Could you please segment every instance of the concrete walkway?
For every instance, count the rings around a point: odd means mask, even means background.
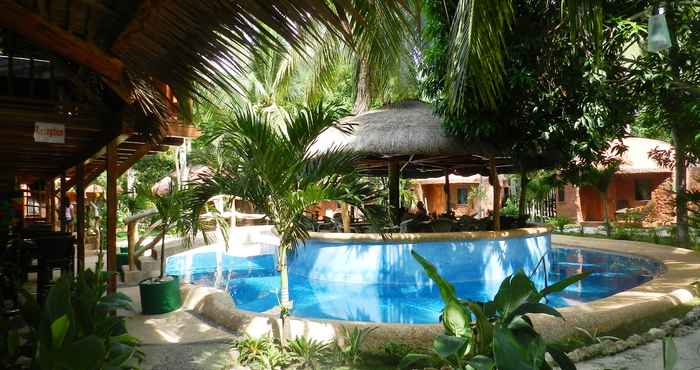
[[[628,350],[612,356],[608,356],[582,362],[576,364],[578,370],[657,370],[663,369],[662,352],[662,347],[661,340],[657,340],[648,344]],[[697,330],[686,336],[673,338],[675,344],[678,352],[678,361],[674,369],[677,370],[695,370],[700,369],[700,331]]]
[[[182,308],[173,312],[160,315],[144,315],[131,313],[127,315],[126,325],[129,333],[142,341],[142,349],[146,356],[145,362],[141,365],[143,370],[197,370],[220,369],[232,364],[229,352],[232,342],[237,336],[194,315],[188,310]],[[120,287],[119,291],[131,297],[137,309],[140,309],[140,299],[137,285],[136,287]]]

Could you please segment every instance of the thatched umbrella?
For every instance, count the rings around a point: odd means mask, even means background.
[[[399,206],[398,181],[400,177],[409,178],[424,178],[444,176],[449,185],[448,174],[457,174],[467,176],[477,173],[486,174],[488,170],[488,159],[480,153],[488,153],[490,149],[478,143],[467,143],[455,137],[448,136],[442,124],[442,119],[434,114],[432,106],[418,101],[408,101],[390,105],[355,116],[346,117],[343,121],[354,126],[349,134],[337,129],[331,129],[323,133],[310,152],[322,152],[333,147],[343,146],[358,151],[363,155],[358,165],[365,174],[372,176],[389,176],[390,204],[398,210]],[[512,166],[508,158],[497,158],[497,165],[501,171],[508,171]]]

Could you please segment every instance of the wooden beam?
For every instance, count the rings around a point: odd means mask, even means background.
[[[42,47],[55,52],[71,60],[87,67],[113,81],[118,82],[122,81],[124,66],[120,60],[106,53],[93,44],[85,41],[75,36],[22,6],[13,0],[0,0],[0,25],[10,29],[18,34]]]
[[[139,160],[145,156],[150,150],[151,146],[149,143],[145,143],[139,148],[125,161],[118,166],[117,173],[117,178],[123,174],[132,166]]]
[[[167,125],[167,131],[165,136],[169,137],[188,138],[198,138],[201,134],[201,130],[194,126],[188,125],[176,124],[172,123]]]
[[[117,240],[116,236],[117,218],[117,178],[116,174],[117,168],[116,156],[118,143],[113,141],[108,144],[106,149],[107,159],[107,183],[106,196],[107,208],[106,217],[107,226],[106,230],[107,248],[107,271],[111,273],[108,286],[109,292],[116,292],[117,282],[116,278],[117,274],[117,261],[116,244]]]
[[[75,177],[77,178],[76,189],[77,206],[76,219],[76,233],[77,255],[77,268],[78,272],[83,271],[85,266],[85,196],[84,192],[85,188],[85,184],[83,180],[84,176],[84,164],[79,163],[76,168],[76,173]]]

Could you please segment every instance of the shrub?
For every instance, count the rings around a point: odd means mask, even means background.
[[[413,351],[412,346],[402,343],[392,342],[388,342],[384,344],[384,350],[386,357],[386,363],[393,365],[398,365],[404,357]]]
[[[297,337],[297,338],[289,342],[287,346],[290,353],[292,362],[297,366],[304,369],[319,369],[321,362],[330,349],[329,343],[325,343],[304,337]]]
[[[548,223],[556,227],[559,232],[564,232],[564,230],[565,226],[571,223],[571,221],[568,217],[564,216],[555,216],[548,219]]]
[[[505,203],[503,207],[502,206],[501,212],[500,214],[504,216],[517,217],[519,216],[519,208],[517,202],[514,198],[510,197],[505,201]]]
[[[238,349],[239,353],[238,361],[241,365],[250,366],[254,368],[268,369],[272,369],[276,367],[283,367],[289,364],[290,360],[288,355],[283,350],[282,352],[270,337],[254,338],[247,336],[242,339],[234,342],[234,347]]]
[[[376,329],[376,327],[371,327],[360,329],[356,327],[350,330],[343,326],[342,329],[343,333],[341,343],[336,343],[335,350],[336,359],[339,363],[348,364],[357,364],[361,359],[361,349],[365,340],[367,335]]]
[[[493,301],[485,302],[464,301],[457,297],[454,287],[440,276],[434,266],[414,251],[410,252],[438,287],[445,305],[442,311],[441,321],[445,329],[445,334],[437,336],[433,343],[433,354],[409,354],[401,361],[401,367],[408,368],[421,361],[430,361],[437,356],[445,364],[455,369],[543,369],[550,368],[545,359],[545,354],[549,353],[554,361],[564,370],[576,369],[570,359],[556,347],[546,344],[541,336],[534,329],[532,323],[526,314],[537,313],[560,317],[560,313],[553,308],[540,302],[548,294],[558,292],[586,277],[589,273],[574,275],[538,291],[533,283],[522,270],[506,278],[501,284]]]

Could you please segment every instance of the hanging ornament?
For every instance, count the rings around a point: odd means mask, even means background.
[[[659,8],[659,14],[650,17],[648,23],[648,36],[647,43],[648,41],[647,49],[649,52],[656,53],[671,47],[671,41],[668,27],[663,8]]]

